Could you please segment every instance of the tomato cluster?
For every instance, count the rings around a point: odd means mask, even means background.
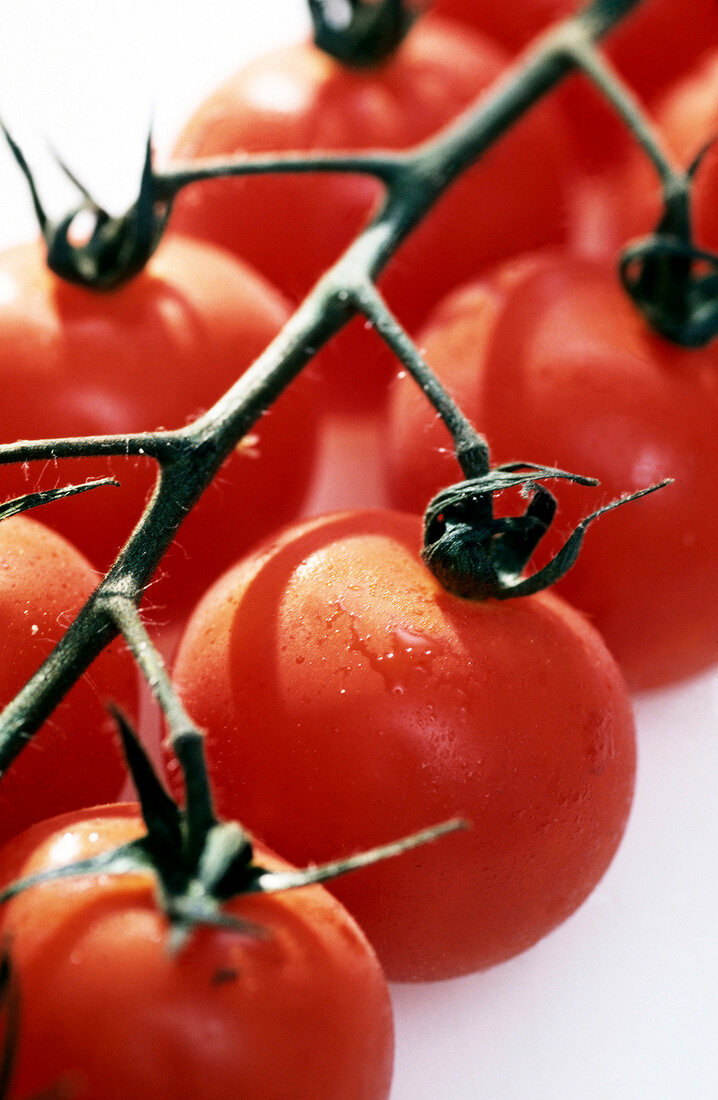
[[[414,27],[396,56],[379,68],[351,71],[306,43],[264,57],[239,72],[204,102],[183,130],[172,154],[178,159],[278,150],[328,151],[402,150],[430,138],[472,103],[503,72],[509,57],[496,42],[446,22],[428,19]],[[446,291],[488,263],[526,248],[564,240],[568,225],[572,163],[564,119],[550,102],[538,106],[454,186],[399,250],[379,284],[404,325],[411,329]],[[188,188],[174,205],[173,228],[219,245],[248,260],[295,301],[301,299],[358,232],[377,203],[382,189],[376,180],[355,175],[308,175],[207,181]],[[357,321],[328,348],[323,383],[333,408],[356,411],[380,400],[395,366],[390,354]],[[528,193],[525,178],[533,179]]]
[[[718,366],[715,349],[685,350],[656,335],[627,297],[616,276],[618,241],[651,231],[661,218],[660,195],[646,186],[646,162],[617,138],[607,110],[574,81],[529,112],[452,187],[399,249],[379,280],[379,288],[437,376],[488,442],[492,464],[533,463],[598,479],[598,487],[563,484],[557,516],[529,568],[540,570],[591,511],[667,478],[673,485],[600,520],[555,594],[476,601],[446,591],[421,558],[421,513],[439,489],[464,479],[445,426],[369,325],[355,319],[288,388],[238,446],[180,530],[144,601],[147,619],[167,628],[165,650],[187,622],[172,670],[175,690],[202,731],[218,814],[252,830],[264,866],[283,867],[263,844],[298,865],[338,859],[459,815],[466,830],[333,882],[282,895],[234,897],[225,911],[264,930],[256,936],[221,927],[197,929],[176,959],[163,951],[169,923],[143,874],[43,881],[8,901],[1,920],[0,1015],[13,1098],[60,1088],[80,1096],[385,1097],[389,1092],[393,1038],[386,979],[442,979],[496,965],[529,947],[574,912],[604,874],[624,834],[633,796],[637,752],[628,688],[657,687],[696,673],[718,657],[716,433]],[[167,235],[143,272],[122,288],[101,294],[64,283],[48,271],[39,244],[0,254],[0,433],[3,439],[107,435],[180,428],[213,404],[276,338],[296,305],[379,209],[383,186],[371,176],[347,171],[212,180],[186,187],[173,205]],[[441,0],[435,13],[417,22],[395,55],[372,68],[351,71],[304,43],[245,66],[195,111],[175,146],[172,164],[237,153],[407,151],[429,140],[487,91],[533,34],[577,8],[574,0],[532,0],[506,5]],[[120,483],[46,508],[47,529],[26,518],[0,524],[0,612],[7,641],[0,693],[8,701],[34,671],[115,557],[153,491],[156,473],[150,458],[124,456],[0,468],[2,498],[110,473]],[[134,841],[144,829],[136,806],[96,809],[38,824],[53,814],[118,797],[125,775],[105,703],[137,717],[135,671],[117,643],[68,696],[0,786],[1,839],[35,825],[0,854],[0,887]],[[609,47],[612,59],[650,104],[669,147],[686,167],[714,133],[718,55],[697,56],[718,34],[716,4],[695,0],[676,30],[668,0],[649,0]],[[382,423],[387,443],[376,456],[393,508],[306,518],[323,433],[356,410]],[[716,247],[714,184],[718,154],[709,148],[695,168],[694,219],[699,247]],[[548,495],[534,486],[528,508],[517,491],[497,494],[492,563],[518,514],[542,526]],[[166,779],[181,804],[187,779],[167,746]],[[611,215],[600,248],[586,249],[599,208]]]

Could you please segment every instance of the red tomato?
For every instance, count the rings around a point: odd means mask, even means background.
[[[655,108],[656,124],[679,167],[688,168],[697,156],[708,147],[694,178],[693,191],[693,223],[696,241],[704,249],[718,252],[718,150],[714,144],[718,126],[718,51],[713,50],[693,73],[677,84],[662,98]],[[662,211],[661,194],[657,173],[644,154],[635,150],[620,179],[613,177],[614,195],[618,195],[618,204],[623,217],[623,239],[646,234],[657,226]]]
[[[509,263],[490,280],[470,286],[446,300],[418,338],[429,362],[475,425],[487,435],[495,463],[525,458],[601,479],[596,491],[568,485],[560,487],[560,537],[596,506],[671,476],[676,483],[597,522],[588,534],[576,565],[557,586],[558,591],[591,617],[634,687],[656,686],[693,673],[718,659],[718,592],[714,579],[718,550],[718,486],[714,474],[718,459],[718,353],[715,348],[696,352],[680,349],[652,333],[624,294],[611,264],[563,255],[538,255]],[[400,507],[421,509],[439,487],[460,479],[446,432],[407,378],[395,390],[388,432],[393,502]]]
[[[179,159],[226,155],[241,151],[403,149],[429,138],[466,108],[502,72],[507,56],[490,41],[436,21],[417,24],[392,60],[371,70],[351,71],[307,43],[278,51],[245,67],[206,101],[186,126],[173,153]],[[490,262],[530,245],[565,239],[569,183],[563,121],[551,105],[543,105],[532,112],[445,196],[398,253],[381,285],[404,325],[414,326],[437,298]],[[172,227],[222,245],[251,262],[292,298],[300,299],[359,231],[380,196],[380,185],[371,178],[344,174],[257,177],[196,184],[180,195],[173,213]],[[333,342],[331,395],[345,408],[371,404],[384,394],[394,360],[358,321],[348,336]]]
[[[5,397],[0,408],[0,440],[15,440],[179,428],[221,396],[269,342],[289,315],[286,303],[266,282],[239,262],[199,242],[166,239],[141,276],[119,291],[97,294],[61,282],[46,268],[40,244],[15,247],[0,255],[0,379]],[[152,587],[151,603],[170,605],[159,617],[190,606],[210,581],[256,541],[297,513],[313,469],[317,419],[311,386],[305,379],[292,386],[263,420],[249,446],[240,446],[182,529],[165,566],[169,580]],[[64,461],[58,465],[43,463],[37,474],[10,467],[0,470],[1,499],[29,491],[112,472],[123,485],[55,504],[45,512],[46,521],[77,544],[96,566],[106,569],[135,525],[156,476],[153,462],[117,458]]]
[[[492,965],[528,947],[575,910],[604,873],[622,836],[631,803],[635,762],[633,722],[625,685],[598,635],[572,608],[550,595],[482,604],[447,594],[419,560],[420,518],[388,511],[325,516],[291,528],[222,578],[195,610],[182,641],[174,672],[176,685],[193,718],[207,731],[207,754],[221,814],[238,814],[269,844],[280,844],[300,862],[348,854],[460,814],[473,828],[333,882],[330,887],[361,923],[391,979],[447,978]]]
[[[323,887],[313,886],[282,894],[241,896],[226,904],[227,911],[267,929],[266,937],[252,937],[225,929],[199,928],[178,956],[167,950],[167,920],[157,909],[150,878],[138,874],[62,880],[30,889],[7,904],[1,925],[20,990],[20,1027],[16,1063],[8,1098],[26,1098],[56,1087],[75,1100],[157,1100],[162,1097],[262,1100],[311,1096],[317,1100],[380,1100],[388,1095],[393,1061],[393,1027],[387,987],[376,957],[352,919]],[[144,831],[135,806],[112,806],[61,817],[34,827],[6,849],[0,858],[0,883],[100,853],[136,838]],[[270,869],[285,869],[287,864],[260,848],[256,860]]]
[[[115,702],[132,716],[137,708],[137,674],[132,660],[115,645],[103,654],[72,690],[0,780],[0,837],[2,841],[47,816],[79,807],[98,799],[110,800],[119,794],[126,773],[115,735],[115,726],[106,709],[107,702]],[[18,517],[0,522],[0,629],[2,633],[2,661],[0,665],[0,708],[10,702],[54,646],[95,587],[98,578],[86,560],[61,537],[34,520]]]

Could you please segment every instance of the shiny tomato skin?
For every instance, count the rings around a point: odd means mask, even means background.
[[[655,687],[695,673],[718,659],[718,591],[713,580],[718,553],[718,486],[714,474],[718,457],[718,356],[715,347],[696,352],[678,348],[652,333],[624,294],[609,262],[543,253],[504,265],[493,278],[466,288],[445,301],[418,338],[430,364],[489,442],[495,463],[519,459],[553,465],[601,480],[598,489],[556,485],[560,506],[553,542],[547,538],[547,551],[556,547],[583,516],[611,500],[671,476],[673,485],[598,520],[587,533],[578,561],[555,590],[586,613],[603,635],[631,685],[638,688]],[[460,478],[460,472],[448,449],[448,437],[421,397],[404,378],[394,392],[388,432],[391,498],[397,507],[422,509],[437,489]]]
[[[10,248],[0,255],[0,379],[5,396],[0,411],[1,441],[180,428],[216,401],[266,347],[288,317],[287,302],[250,268],[209,246],[172,236],[164,241],[142,274],[117,292],[95,293],[61,282],[47,269],[39,243]],[[313,469],[318,413],[310,380],[302,379],[292,386],[228,462],[184,526],[162,568],[168,579],[152,587],[149,600],[160,607],[159,620],[192,604],[202,590],[241,553],[298,512]],[[98,568],[106,569],[136,524],[155,479],[155,465],[149,460],[120,458],[82,459],[0,470],[2,500],[40,485],[48,487],[112,473],[122,485],[54,504],[43,514],[49,524],[76,543]]]
[[[0,780],[0,844],[42,818],[88,804],[87,800],[109,800],[118,796],[127,774],[116,738],[115,725],[106,708],[108,701],[119,705],[133,721],[137,711],[138,682],[136,668],[128,653],[117,643],[103,653],[71,691]],[[0,627],[2,639],[2,660],[0,664],[0,709],[10,702],[46,657],[93,590],[98,578],[88,562],[63,538],[31,518],[17,517],[0,522]]]
[[[351,70],[305,43],[266,55],[238,72],[201,105],[185,127],[172,154],[179,160],[228,155],[238,152],[404,149],[428,138],[457,117],[500,75],[508,57],[492,41],[440,21],[427,20],[414,28],[393,58],[371,70]],[[485,156],[484,160],[453,187],[402,247],[380,283],[391,305],[407,328],[415,325],[438,297],[494,260],[535,244],[565,240],[571,160],[562,119],[551,105],[541,104]],[[175,204],[171,224],[176,229],[222,245],[251,262],[291,298],[299,301],[356,235],[381,196],[381,184],[365,175],[281,175],[208,182],[185,189]],[[384,395],[394,362],[373,334],[356,321],[348,335],[333,341],[325,364],[332,403],[346,410],[375,404]]]
[[[229,930],[199,929],[177,956],[167,950],[167,921],[156,908],[151,881],[142,875],[72,879],[33,888],[6,905],[1,927],[20,989],[20,1030],[17,1060],[9,1097],[18,1100],[62,1084],[74,1100],[155,1100],[169,1095],[194,1100],[288,1100],[300,1096],[328,1100],[381,1100],[388,1096],[393,1063],[393,1025],[387,986],[375,956],[358,927],[332,896],[319,885],[281,894],[244,896],[227,904],[227,910],[266,929],[265,937],[248,937]],[[134,840],[143,831],[136,807],[121,805],[89,810],[40,823],[0,854],[0,882],[5,882]],[[266,868],[285,869],[288,864],[260,847],[256,857]]]
[[[551,595],[508,602],[473,603],[445,593],[419,560],[419,517],[387,512],[343,513],[298,524],[227,574],[205,597],[190,620],[174,668],[175,682],[192,716],[207,732],[207,751],[218,804],[224,814],[238,812],[267,843],[282,844],[299,862],[348,854],[459,815],[471,822],[471,829],[333,882],[330,887],[363,926],[390,978],[403,981],[446,978],[490,966],[525,949],[569,915],[591,891],[611,860],[626,824],[634,784],[635,744],[630,704],[620,674],[597,634],[575,611]]]

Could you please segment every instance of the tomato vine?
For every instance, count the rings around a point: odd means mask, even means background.
[[[78,210],[55,223],[47,216],[20,147],[6,131],[12,149],[29,182],[52,269],[63,278],[98,290],[108,290],[133,277],[152,255],[171,216],[172,204],[179,191],[200,179],[287,172],[364,173],[384,185],[384,198],[368,225],[327,272],[254,364],[213,407],[182,429],[6,444],[0,448],[0,464],[21,463],[37,459],[144,455],[159,466],[156,487],[144,514],[107,574],[45,663],[0,717],[0,770],[6,770],[78,676],[117,634],[126,640],[168,719],[188,798],[183,817],[164,803],[129,727],[120,721],[135,780],[153,794],[143,799],[149,841],[133,847],[129,866],[157,864],[156,836],[173,833],[172,858],[180,854],[180,888],[169,885],[166,860],[158,862],[166,909],[183,926],[220,920],[217,902],[235,871],[250,864],[245,834],[215,819],[201,735],[178,703],[136,607],[180,525],[231,452],[321,347],[355,316],[364,316],[415,377],[452,432],[466,481],[453,495],[438,497],[428,513],[426,557],[445,581],[465,595],[521,595],[552,583],[572,562],[588,523],[606,508],[584,519],[549,567],[528,579],[519,579],[536,543],[551,522],[556,502],[540,482],[554,478],[585,481],[581,476],[526,462],[491,469],[487,444],[452,403],[386,305],[374,283],[399,246],[464,170],[477,161],[530,107],[575,69],[582,70],[605,92],[659,168],[677,215],[660,225],[657,246],[627,256],[626,271],[641,265],[639,275],[625,282],[654,321],[666,311],[657,309],[657,295],[665,283],[655,273],[677,255],[685,267],[684,293],[670,326],[672,336],[692,341],[713,336],[717,318],[706,315],[705,255],[692,249],[687,209],[690,175],[673,172],[632,101],[597,56],[595,46],[639,0],[595,0],[550,31],[476,105],[433,138],[403,153],[248,156],[160,171],[154,168],[149,140],[138,201],[122,216],[113,218],[85,192],[81,208],[92,215],[95,223],[88,242],[73,244],[70,231]],[[485,525],[471,534],[491,558],[493,573],[472,586],[477,560],[474,554],[468,582],[431,547],[447,534],[463,536],[471,511]],[[490,509],[494,494],[510,485],[528,486],[533,495],[525,514],[512,524],[496,520]],[[101,860],[101,869],[128,868],[127,851]],[[189,884],[203,889],[203,904],[184,907]]]

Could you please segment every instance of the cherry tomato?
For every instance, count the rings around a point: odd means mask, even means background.
[[[97,294],[59,281],[46,267],[39,243],[6,250],[0,257],[0,378],[5,396],[0,409],[0,440],[15,440],[179,428],[220,397],[273,338],[288,316],[287,304],[266,282],[239,262],[201,243],[167,238],[142,274],[120,291]],[[160,619],[190,606],[208,583],[256,541],[297,513],[312,472],[318,419],[311,383],[302,378],[287,391],[227,463],[181,531],[163,567],[168,579],[149,590],[151,604],[164,606]],[[155,466],[150,460],[120,458],[75,460],[28,469],[6,468],[0,471],[2,499],[43,487],[113,473],[122,486],[59,502],[46,512],[47,522],[78,545],[96,566],[105,570],[133,529],[155,480]]]
[[[714,142],[718,124],[718,52],[714,49],[696,70],[679,82],[665,94],[655,107],[655,123],[678,167],[688,168],[699,154],[704,153],[694,177],[692,192],[693,227],[697,243],[704,249],[718,252],[718,154]],[[656,227],[662,212],[661,195],[657,173],[644,154],[636,149],[618,176],[614,173],[611,180],[623,219],[623,239],[646,234]]]
[[[587,535],[578,561],[556,590],[591,617],[634,687],[652,687],[681,678],[711,664],[718,656],[718,593],[713,579],[718,553],[718,487],[713,473],[718,459],[718,351],[686,351],[653,334],[624,294],[609,262],[546,254],[517,260],[500,269],[492,279],[470,286],[446,300],[418,338],[430,364],[477,427],[487,435],[495,462],[519,459],[543,462],[600,479],[598,490],[562,486],[559,534],[563,536],[582,516],[612,499],[672,476],[675,483],[598,521]],[[422,508],[438,488],[460,478],[443,428],[406,378],[396,388],[388,433],[393,502],[404,508]]]
[[[49,815],[86,805],[88,800],[116,798],[122,787],[126,772],[106,703],[114,702],[132,716],[137,708],[137,673],[129,655],[114,644],[80,680],[0,780],[0,837],[3,842],[19,831]],[[11,700],[40,665],[96,586],[97,577],[87,561],[66,540],[34,520],[17,517],[0,522],[0,625],[3,657],[0,667],[0,707]]]
[[[451,121],[500,75],[507,57],[493,42],[430,19],[414,27],[393,59],[371,70],[350,70],[306,43],[277,51],[243,68],[200,107],[181,134],[173,154],[179,159],[282,150],[328,150],[403,149],[427,139]],[[449,192],[399,251],[381,284],[393,308],[407,327],[414,326],[433,302],[455,284],[474,275],[486,264],[530,245],[565,240],[570,172],[563,120],[551,105],[542,104],[530,113]],[[380,185],[372,178],[345,174],[255,177],[195,184],[180,195],[173,213],[172,227],[224,246],[247,259],[292,298],[300,300],[364,225],[380,194]],[[384,395],[394,362],[373,334],[357,321],[348,336],[334,341],[327,365],[331,399],[344,409],[371,404]]]
[[[226,929],[198,928],[179,955],[167,950],[167,919],[157,910],[150,878],[136,874],[62,880],[30,889],[7,904],[2,920],[3,938],[19,988],[19,1038],[9,1098],[23,1098],[56,1088],[76,1100],[154,1100],[167,1096],[221,1100],[311,1097],[320,1100],[380,1100],[388,1095],[393,1061],[393,1029],[388,990],[376,957],[352,919],[328,892],[318,885],[273,895],[246,895],[227,903],[226,910],[266,930],[266,936],[248,936]],[[94,855],[137,838],[144,831],[135,806],[111,806],[45,821],[10,844],[0,856],[1,883]],[[255,856],[264,867],[283,870],[288,865],[260,847]]]
[[[324,516],[290,528],[222,578],[196,608],[181,643],[174,672],[176,686],[194,719],[207,731],[207,753],[217,801],[223,815],[238,814],[268,843],[281,845],[299,862],[347,854],[458,815],[472,823],[470,829],[331,883],[331,888],[362,925],[391,979],[441,979],[492,965],[528,947],[570,914],[589,893],[609,864],[626,825],[634,784],[635,746],[630,704],[621,676],[597,633],[573,609],[552,595],[478,603],[447,594],[419,560],[420,518],[389,511]]]

